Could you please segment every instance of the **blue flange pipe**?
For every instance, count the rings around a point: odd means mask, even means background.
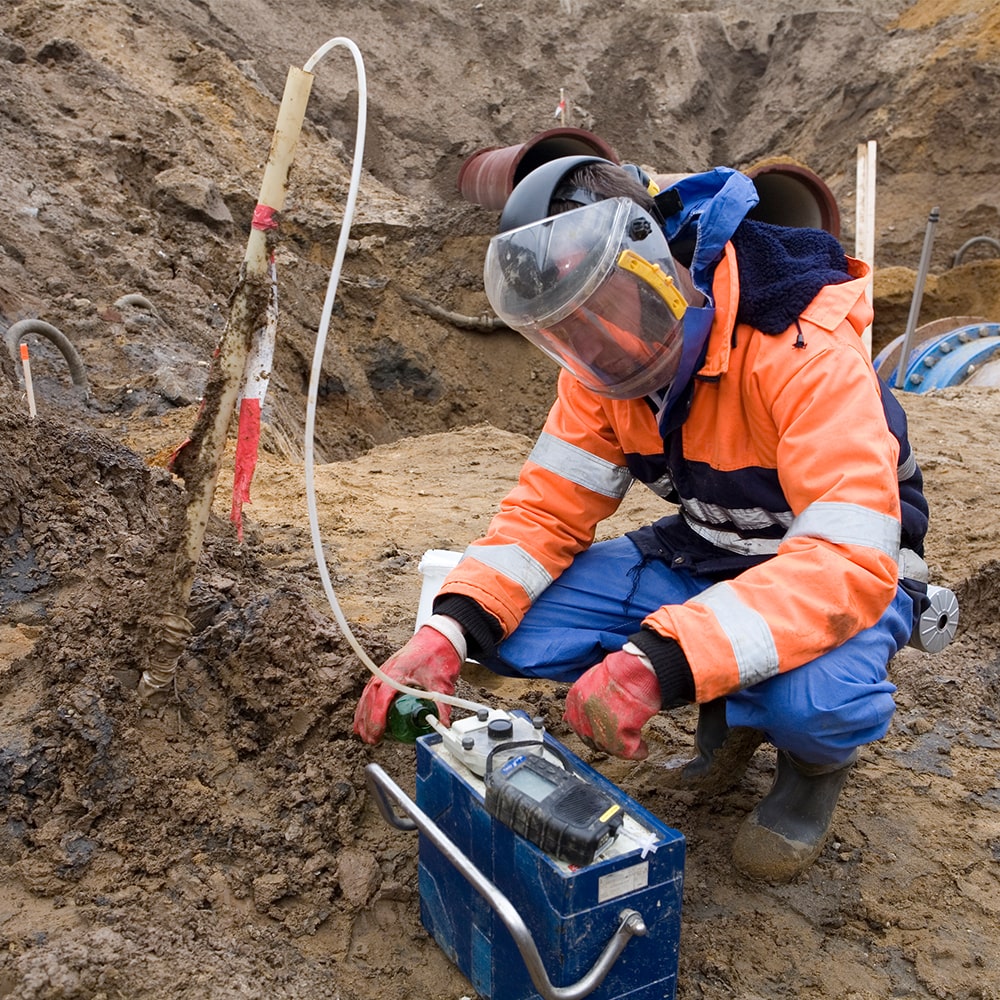
[[[1000,360],[1000,324],[984,323],[960,327],[943,333],[923,343],[915,350],[911,351],[900,388],[914,393],[925,393],[935,389],[959,385],[985,364]],[[890,357],[901,352],[902,336],[888,345],[872,362],[882,378],[890,385],[897,385],[897,369],[894,365],[891,371],[882,371],[881,367]]]

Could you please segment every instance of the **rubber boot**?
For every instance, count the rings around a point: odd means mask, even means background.
[[[726,721],[726,705],[724,697],[700,705],[695,740],[697,756],[687,761],[670,761],[662,776],[662,784],[666,787],[703,792],[707,794],[720,794],[733,788],[741,779],[754,753],[765,737],[762,731],[746,727],[729,727]]]
[[[733,859],[735,866],[749,876],[770,882],[788,882],[809,867],[820,854],[829,833],[835,808],[845,780],[857,757],[856,749],[847,763],[839,765],[815,765],[804,762],[783,750],[778,750],[775,778],[770,790],[743,822],[733,844]]]

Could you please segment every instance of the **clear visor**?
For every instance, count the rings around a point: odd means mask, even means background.
[[[687,304],[677,285],[679,276],[666,240],[653,218],[628,198],[605,200],[498,235],[490,241],[484,270],[485,292],[497,315],[569,371],[590,390],[614,398],[636,398],[668,386],[676,373],[682,349],[682,320]]]

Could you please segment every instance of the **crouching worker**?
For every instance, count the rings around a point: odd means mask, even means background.
[[[383,668],[401,682],[450,695],[467,654],[497,673],[570,682],[564,720],[588,745],[623,758],[644,759],[643,725],[657,713],[685,703],[699,703],[695,756],[664,779],[677,787],[720,793],[736,784],[762,740],[778,750],[773,786],[744,821],[733,846],[733,861],[745,874],[774,881],[790,880],[816,860],[827,837],[839,794],[860,746],[885,736],[895,705],[886,665],[912,634],[913,603],[900,579],[918,577],[928,513],[900,406],[876,376],[860,335],[873,316],[865,289],[869,272],[824,231],[778,227],[745,218],[758,199],[750,178],[725,168],[686,178],[653,197],[640,171],[591,157],[567,157],[544,164],[523,178],[508,199],[485,261],[485,290],[496,314],[561,365],[556,401],[530,456],[484,537],[470,545],[434,600],[434,616]],[[663,519],[613,540],[593,544],[596,525],[613,512],[636,479],[676,506]],[[354,729],[366,742],[378,742],[395,691],[373,678],[357,706]]]

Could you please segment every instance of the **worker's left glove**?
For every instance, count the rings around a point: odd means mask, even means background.
[[[638,648],[629,643],[621,650],[610,654],[602,661],[583,674],[572,686],[567,696],[564,720],[584,742],[593,747],[623,758],[641,760],[648,756],[648,746],[641,736],[641,730],[645,723],[661,709],[660,687],[651,666]]]
[[[382,672],[398,683],[445,695],[452,695],[466,655],[466,644],[463,632],[456,621],[441,615],[434,615],[414,635],[405,646],[390,658],[381,668]],[[353,729],[366,743],[377,744],[383,736],[391,703],[400,693],[375,675],[368,682],[356,707]],[[438,717],[444,726],[450,722],[450,707],[445,704],[437,704]]]

